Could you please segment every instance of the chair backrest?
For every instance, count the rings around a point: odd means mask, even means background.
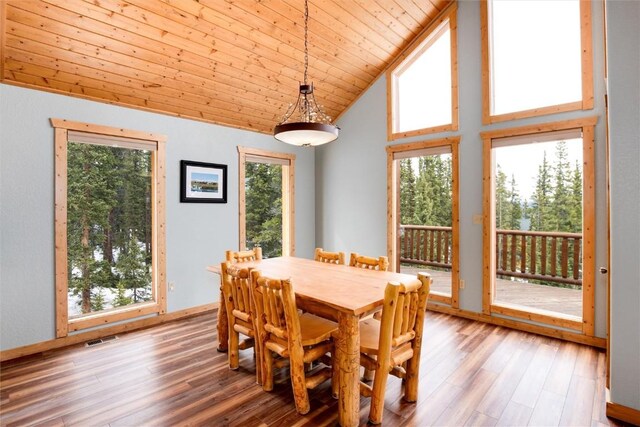
[[[249,335],[247,332],[254,329],[252,317],[253,313],[252,304],[250,276],[250,268],[241,268],[232,264],[230,261],[221,262],[223,293],[228,316],[229,315],[233,322],[239,324],[241,328],[240,332]],[[246,331],[241,329],[246,327]]]
[[[325,251],[321,248],[316,248],[315,253],[314,260],[320,262],[337,264],[344,265],[345,263],[345,252],[333,252]]]
[[[389,266],[389,262],[387,256],[381,256],[378,258],[369,257],[360,255],[356,253],[351,253],[349,265],[355,267],[374,270],[387,271]]]
[[[396,282],[390,282],[385,289],[385,296],[380,327],[379,349],[378,358],[383,366],[387,364],[396,365],[402,363],[415,355],[419,357],[422,339],[425,312],[432,278],[426,273],[418,273],[418,279],[404,284],[400,284]]]
[[[256,308],[257,323],[261,333],[266,334],[260,338],[262,342],[269,349],[277,352],[286,357],[290,357],[289,350],[293,351],[294,348],[301,352],[302,346],[300,323],[297,310],[293,288],[289,279],[281,280],[262,276],[258,270],[252,270],[251,275],[252,290]]]
[[[226,260],[232,263],[260,260],[262,259],[262,247],[255,247],[251,250],[239,251],[226,250]]]

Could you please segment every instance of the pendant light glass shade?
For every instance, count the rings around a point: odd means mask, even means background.
[[[274,127],[274,139],[296,146],[315,146],[331,142],[338,138],[339,128],[333,124],[330,117],[324,113],[321,106],[317,104],[313,92],[313,83],[307,85],[308,57],[308,2],[305,0],[304,43],[305,48],[304,65],[304,81],[299,88],[299,95],[295,103],[290,105],[281,122]]]

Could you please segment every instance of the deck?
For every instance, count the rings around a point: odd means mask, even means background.
[[[496,279],[497,301],[551,311],[574,316],[582,317],[582,290],[555,287],[501,279]],[[431,290],[450,294],[450,272],[440,271],[424,268],[401,266],[401,273],[415,274],[419,271],[429,272],[433,280]]]

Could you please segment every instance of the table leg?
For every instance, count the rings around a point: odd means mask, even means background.
[[[222,290],[220,287],[219,309],[218,307],[217,327],[218,343],[217,351],[219,352],[226,353],[228,350],[228,321],[225,302]]]
[[[336,350],[338,354],[339,372],[339,422],[342,427],[353,427],[359,425],[360,394],[359,390],[360,352],[359,317],[345,313],[340,313],[338,318],[339,334],[336,344]]]

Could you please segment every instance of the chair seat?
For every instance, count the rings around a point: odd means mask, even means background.
[[[374,318],[369,318],[360,322],[360,352],[372,355],[377,355],[379,347],[380,328],[381,322]]]
[[[309,313],[305,313],[299,316],[300,322],[301,336],[302,344],[304,347],[317,344],[329,339],[334,331],[337,331],[338,327],[337,323],[319,317]]]

